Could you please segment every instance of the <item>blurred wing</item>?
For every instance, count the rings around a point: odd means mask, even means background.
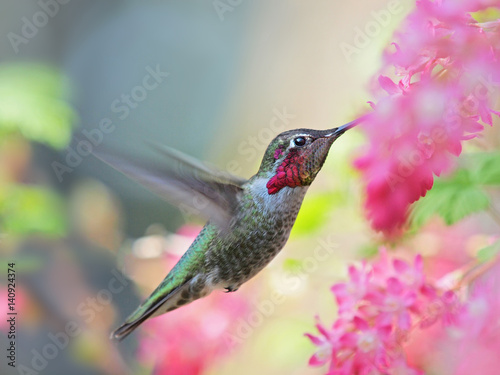
[[[183,154],[179,151],[161,147],[161,153],[165,160],[164,166],[154,166],[135,160],[131,157],[123,157],[95,148],[93,153],[96,157],[137,182],[170,203],[189,213],[203,216],[220,226],[225,226],[233,214],[238,202],[238,196],[242,191],[242,185],[247,181],[207,166]]]
[[[205,174],[234,185],[240,186],[247,182],[247,180],[224,171],[220,170],[213,166],[209,166],[195,158],[183,153],[180,151],[170,147],[151,142],[148,142],[150,146],[163,155],[168,159],[175,160],[180,165],[182,165],[186,168],[192,167],[191,168]]]

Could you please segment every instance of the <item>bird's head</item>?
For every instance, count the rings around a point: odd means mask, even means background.
[[[340,127],[326,130],[298,129],[283,132],[273,139],[267,149],[262,161],[258,174],[260,176],[270,176],[266,186],[269,194],[274,194],[278,192],[286,186],[291,187],[306,186],[310,185],[322,167],[326,158],[330,148],[335,140],[347,130],[355,126],[356,122],[352,122]]]

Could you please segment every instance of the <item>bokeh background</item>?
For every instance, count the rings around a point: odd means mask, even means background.
[[[0,369],[1,374],[289,374],[317,374],[325,370],[306,367],[314,346],[302,334],[313,329],[315,315],[334,317],[336,308],[328,286],[345,276],[347,262],[374,251],[377,238],[363,218],[361,187],[350,163],[364,145],[362,133],[354,129],[333,146],[324,168],[309,191],[286,249],[257,277],[233,294],[216,293],[146,325],[118,346],[108,340],[109,333],[155,288],[193,239],[203,222],[178,210],[89,155],[80,155],[70,143],[72,135],[93,134],[102,149],[114,150],[151,163],[161,163],[162,159],[149,150],[148,140],[171,146],[230,172],[249,178],[256,171],[268,142],[282,130],[305,127],[322,129],[337,126],[356,118],[367,107],[369,80],[379,68],[383,48],[413,3],[405,0],[303,1],[203,1],[19,0],[0,4],[0,250],[3,265],[15,261],[17,273],[17,369],[9,367],[1,354]],[[6,272],[1,272],[0,330],[6,330]],[[6,335],[1,332],[2,353],[7,346]],[[104,122],[107,132],[96,132]]]

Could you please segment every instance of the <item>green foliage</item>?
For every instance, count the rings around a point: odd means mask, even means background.
[[[463,179],[465,173],[457,173],[452,179],[437,180],[432,190],[428,192],[426,197],[416,204],[412,212],[412,222],[418,227],[425,223],[429,218],[436,214],[442,217],[446,224],[450,225],[473,213],[483,210],[488,207],[490,201],[488,196],[478,187],[468,181]]]
[[[487,262],[493,259],[500,251],[500,241],[497,241],[497,242],[478,251],[477,256],[478,261],[483,262]]]
[[[469,171],[472,181],[479,185],[500,185],[500,152],[496,152],[492,153],[480,153],[472,154],[466,159],[468,171]]]
[[[66,227],[66,223],[64,207],[61,198],[49,190],[38,187],[15,185],[7,188],[0,193],[0,221],[3,234],[11,235],[42,234],[52,236],[59,236],[65,233]]]
[[[317,194],[310,197],[306,197],[303,205],[300,210],[295,224],[292,231],[292,236],[301,235],[306,235],[310,234],[321,227],[322,224],[328,221],[327,217],[335,207],[339,205],[342,201],[342,193],[337,192],[333,194],[329,193]]]
[[[471,13],[472,17],[478,22],[481,23],[485,22],[494,21],[500,18],[500,12],[499,8],[491,7],[483,11],[475,12]]]
[[[302,261],[298,259],[292,258],[287,258],[283,263],[283,267],[284,271],[285,271],[292,274],[299,273],[302,269]]]
[[[44,143],[52,147],[60,149],[66,147],[71,137],[71,128],[76,116],[72,108],[65,100],[65,82],[58,72],[45,66],[25,64],[17,66],[5,65],[0,67],[0,136],[17,132],[21,133],[27,139]]]
[[[453,224],[471,214],[487,209],[490,204],[490,198],[484,190],[484,186],[500,185],[500,153],[479,153],[464,156],[464,166],[460,168],[450,177],[436,179],[434,186],[427,194],[427,195],[414,205],[411,215],[412,224],[417,228],[424,224],[428,219],[434,215],[440,215],[448,226]]]
[[[358,251],[358,255],[360,258],[367,259],[372,259],[378,255],[379,253],[379,245],[375,243],[371,243],[366,244],[359,249]]]

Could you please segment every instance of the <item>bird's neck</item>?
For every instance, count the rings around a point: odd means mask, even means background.
[[[252,197],[252,199],[261,211],[266,214],[290,214],[297,213],[309,186],[303,186],[291,187],[285,186],[276,193],[270,194],[267,185],[270,178],[274,175],[270,173],[265,175],[260,174],[252,177],[244,187],[246,195]]]

